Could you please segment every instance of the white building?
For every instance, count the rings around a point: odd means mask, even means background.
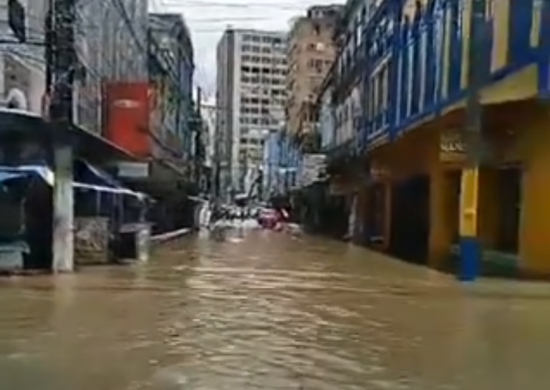
[[[269,131],[280,127],[284,117],[286,61],[286,33],[252,30],[226,29],[217,47],[217,76],[218,132],[217,141],[223,144],[220,148],[222,167],[222,186],[237,192],[248,192],[262,163],[264,138]]]
[[[15,105],[19,108],[38,113],[42,112],[42,101],[45,89],[45,71],[44,48],[40,45],[44,40],[44,20],[47,10],[47,0],[19,1],[25,10],[26,18],[26,37],[30,44],[24,46],[18,42],[8,23],[8,0],[0,0],[0,47],[0,100],[5,104]],[[12,101],[6,102],[14,97],[18,95],[17,102]]]
[[[206,154],[205,165],[208,167],[213,167],[216,160],[216,146],[215,141],[217,133],[216,131],[217,117],[217,107],[215,101],[211,100],[206,100],[208,101],[202,102],[200,107],[202,119],[206,128],[206,133],[204,138],[204,142],[206,147]]]

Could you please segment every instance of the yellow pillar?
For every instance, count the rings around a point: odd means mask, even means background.
[[[550,124],[550,116],[547,110],[542,116],[531,115],[532,119],[526,118],[522,123],[524,132],[520,133],[518,140],[523,157],[524,169],[522,179],[521,220],[519,238],[519,246],[520,268],[522,273],[528,276],[550,276],[550,243],[548,239],[548,232],[550,232],[550,183],[549,179],[550,161],[550,134],[547,129]]]
[[[478,237],[478,216],[479,194],[479,186],[480,172],[478,167],[473,167],[462,170],[461,177],[461,186],[460,209],[459,217],[460,237],[459,241],[460,251],[460,261],[458,273],[459,279],[465,281],[472,281],[478,276],[480,268],[481,256],[481,244]]]
[[[458,215],[459,203],[453,198],[459,195],[452,193],[457,189],[454,188],[451,175],[439,166],[430,173],[430,222],[429,245],[429,267],[439,268],[445,265],[445,261],[449,257],[450,249],[458,229]]]
[[[548,239],[548,232],[550,232],[550,183],[548,179],[548,175],[550,164],[550,151],[549,149],[546,156],[540,155],[532,158],[532,164],[529,165],[524,173],[522,183],[522,211],[520,233],[520,265],[522,273],[532,276],[550,276],[550,243]]]

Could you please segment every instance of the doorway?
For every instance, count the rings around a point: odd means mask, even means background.
[[[363,233],[365,242],[368,246],[374,246],[376,247],[384,243],[386,237],[385,237],[387,213],[388,213],[386,201],[387,195],[387,187],[386,183],[379,182],[377,183],[373,183],[370,187],[369,194],[367,198],[367,202],[364,219]]]
[[[430,223],[429,224],[430,186],[429,175],[418,175],[392,185],[391,214],[389,253],[393,256],[408,261],[420,264],[426,264],[428,259],[428,247]]]
[[[499,199],[497,203],[499,219],[497,230],[496,250],[511,254],[517,254],[519,249],[519,234],[521,210],[521,189],[522,171],[521,167],[517,165],[503,167],[498,170],[497,178]]]

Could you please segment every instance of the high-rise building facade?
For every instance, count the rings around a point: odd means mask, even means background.
[[[263,156],[263,146],[266,135],[271,131],[280,127],[284,119],[286,64],[286,33],[268,31],[227,29],[217,46],[217,103],[218,107],[217,128],[220,156],[222,186],[237,192],[248,192],[262,164]]]
[[[286,80],[287,97],[285,110],[287,131],[291,133],[307,133],[311,132],[316,121],[315,114],[315,106],[318,94],[329,69],[332,65],[337,52],[334,35],[342,8],[342,5],[330,5],[326,6],[314,6],[309,8],[306,15],[296,19],[289,34],[287,55],[288,63],[288,72]]]

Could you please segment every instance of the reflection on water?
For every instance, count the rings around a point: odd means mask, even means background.
[[[550,294],[550,286],[484,282],[469,288],[457,285],[453,280],[427,270],[395,262],[362,249],[318,239],[259,231],[247,234],[242,232],[225,232],[224,239],[188,238],[158,252],[150,264],[131,267],[90,268],[78,274],[55,277],[0,279],[0,388],[104,390],[149,389],[245,390],[250,389],[399,389],[538,390],[546,388],[550,375],[546,362],[550,360],[550,311],[546,310]]]

